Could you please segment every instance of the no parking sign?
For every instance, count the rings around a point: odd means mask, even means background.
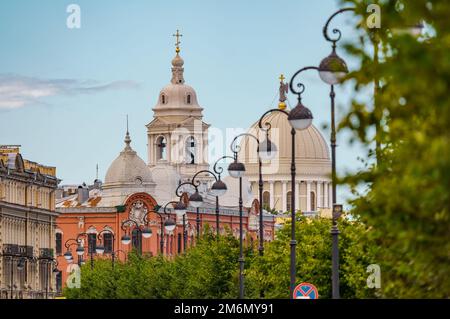
[[[296,299],[319,299],[319,296],[317,288],[312,284],[308,283],[304,282],[306,283],[301,283],[295,287],[293,294],[293,298]]]

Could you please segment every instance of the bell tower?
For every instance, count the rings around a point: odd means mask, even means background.
[[[172,75],[170,83],[161,90],[158,96],[157,102],[153,109],[154,119],[147,125],[148,147],[148,164],[150,168],[157,166],[165,166],[176,169],[181,181],[189,180],[196,172],[209,168],[208,157],[208,132],[209,124],[203,122],[202,108],[199,104],[195,90],[184,82],[184,61],[180,55],[180,40],[182,36],[177,29],[176,35],[175,52],[176,54],[172,61]],[[205,179],[209,181],[210,177]]]

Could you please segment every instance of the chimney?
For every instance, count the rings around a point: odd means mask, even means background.
[[[77,200],[80,205],[89,199],[89,189],[83,184],[78,187],[78,195]]]

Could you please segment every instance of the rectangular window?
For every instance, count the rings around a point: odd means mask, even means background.
[[[56,255],[59,256],[62,254],[62,234],[60,233],[56,233]]]
[[[56,275],[56,289],[57,295],[61,295],[62,293],[62,273],[63,272],[59,271],[58,272]]]
[[[111,233],[103,233],[103,242],[105,250],[104,252],[109,254],[112,253],[113,241],[113,237]]]
[[[96,245],[96,239],[97,235],[94,233],[92,234],[88,234],[88,253],[95,253]]]
[[[132,232],[132,245],[135,250],[140,254],[142,254],[142,238],[141,231],[137,229],[134,229]]]

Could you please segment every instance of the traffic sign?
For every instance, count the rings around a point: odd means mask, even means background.
[[[319,296],[317,288],[312,284],[305,282],[301,283],[295,287],[293,294],[293,298],[296,299],[319,299]]]

